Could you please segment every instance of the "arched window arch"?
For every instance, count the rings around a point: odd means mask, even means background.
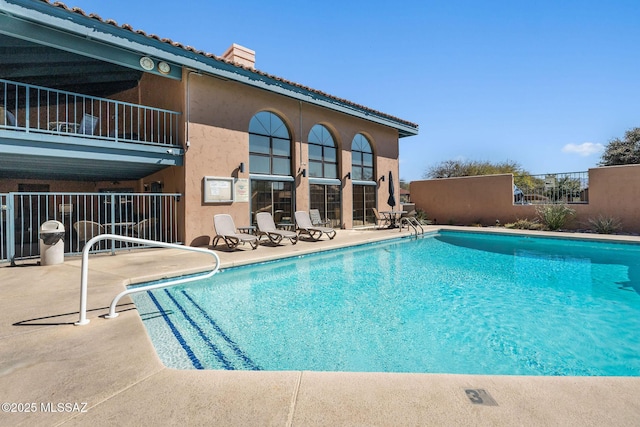
[[[374,181],[373,154],[370,143],[365,136],[359,133],[353,138],[351,147],[352,157],[352,168],[351,175],[353,180]]]
[[[273,113],[266,111],[262,111],[253,116],[249,125],[249,144],[250,158],[249,171],[253,174],[280,175],[291,175],[291,138],[288,130],[283,120]]]
[[[319,178],[330,178],[335,179],[338,177],[337,158],[337,152],[336,145],[332,136],[328,129],[324,125],[317,124],[312,127],[308,137],[309,161],[309,176]]]

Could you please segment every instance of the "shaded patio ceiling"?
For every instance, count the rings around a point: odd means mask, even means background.
[[[142,71],[129,68],[84,56],[0,34],[0,75],[4,79],[61,90],[80,93],[93,96],[105,97],[136,86],[143,75]]]

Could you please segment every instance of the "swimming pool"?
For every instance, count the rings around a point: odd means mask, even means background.
[[[490,374],[525,375],[640,376],[640,245],[525,237],[521,236],[443,231],[417,239],[401,239],[243,267],[224,270],[205,282],[138,294],[133,298],[161,360],[169,367],[188,369],[237,369]]]

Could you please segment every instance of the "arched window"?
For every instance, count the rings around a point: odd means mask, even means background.
[[[341,226],[341,183],[338,179],[338,162],[336,145],[330,132],[324,125],[316,124],[311,130],[308,137],[309,161],[308,166],[309,170],[310,204],[310,209],[318,209],[322,219],[328,219],[332,227]]]
[[[351,147],[352,155],[352,167],[351,176],[353,180],[374,181],[373,160],[373,153],[369,141],[362,134],[358,134],[353,138]]]
[[[375,217],[372,208],[376,208],[376,183],[374,179],[373,153],[371,148],[371,144],[365,136],[361,134],[357,134],[353,139],[351,148],[352,156],[352,166],[351,175],[353,182],[352,192],[353,196],[353,213],[352,220],[354,226],[363,226],[375,224]]]
[[[332,178],[334,179],[338,177],[337,158],[337,151],[335,143],[331,134],[325,126],[316,123],[311,130],[308,137],[309,161],[309,176],[320,178]]]
[[[281,118],[270,112],[264,111],[258,113],[251,119],[249,127],[249,142],[250,160],[249,171],[253,174],[280,175],[291,176],[291,138],[289,132]]]
[[[251,120],[249,126],[249,143],[250,161],[249,165],[251,194],[250,202],[252,217],[252,223],[255,223],[255,214],[259,212],[270,212],[277,223],[291,222],[293,217],[294,185],[294,179],[291,175],[292,157],[291,159],[292,146],[290,134],[282,119],[270,112],[264,111],[256,114]]]

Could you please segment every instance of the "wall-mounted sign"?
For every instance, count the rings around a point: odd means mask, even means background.
[[[234,201],[234,178],[220,177],[204,177],[204,203],[229,203]]]
[[[239,178],[235,180],[235,202],[249,202],[249,180],[245,178]]]

